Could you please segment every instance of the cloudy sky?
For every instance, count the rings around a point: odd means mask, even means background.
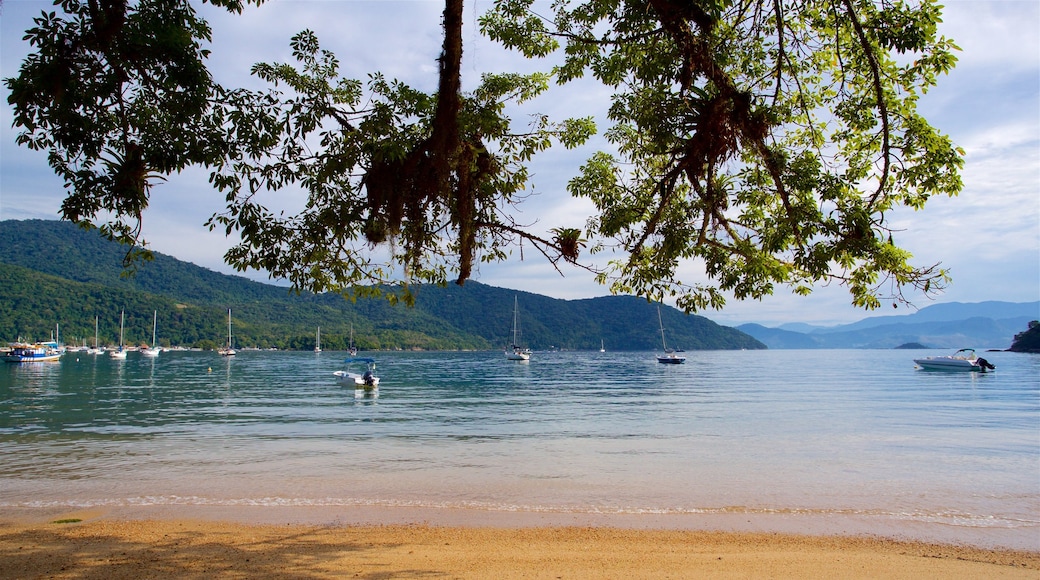
[[[935,302],[1040,301],[1040,3],[1033,0],[947,1],[941,32],[962,48],[958,67],[921,100],[924,115],[967,152],[963,192],[957,198],[933,198],[923,211],[898,211],[889,216],[899,245],[913,252],[915,265],[941,264],[952,271],[953,283]],[[207,5],[199,7],[215,28],[210,68],[224,85],[249,84],[248,69],[255,62],[290,62],[289,37],[306,27],[315,31],[324,47],[338,54],[344,76],[362,79],[375,70],[430,92],[436,85],[436,58],[441,43],[440,14],[444,4],[435,0],[275,0],[264,6],[248,8],[243,16],[230,16]],[[221,258],[233,241],[202,227],[208,216],[223,209],[223,196],[208,188],[204,171],[188,171],[155,188],[144,222],[144,237],[154,250],[218,271],[234,273]],[[56,219],[64,194],[62,184],[47,168],[45,155],[16,146],[6,88],[0,91],[0,219]],[[797,297],[783,287],[765,301],[730,302],[723,311],[702,313],[721,324],[806,322],[827,325],[854,321],[867,316],[913,312],[907,309],[867,312],[853,308],[845,288],[824,286],[809,297]],[[532,195],[520,208],[519,219],[546,231],[557,226],[582,227],[591,210],[588,202],[569,198],[564,187],[585,158],[602,146],[601,140],[576,151],[553,151],[534,161]],[[563,278],[535,252],[525,252],[500,265],[482,265],[473,278],[483,283],[570,299],[607,295],[585,270],[565,270]],[[470,88],[482,72],[528,71],[540,68],[478,36],[474,20],[490,4],[468,0],[463,68]],[[41,10],[52,10],[50,1],[2,0],[0,7],[0,77],[14,77],[28,48],[20,38]],[[583,82],[533,104],[530,109],[559,118],[601,113],[608,105],[608,94],[592,82]],[[918,308],[935,303],[919,297],[914,302]],[[256,272],[249,277],[266,282],[266,276]],[[513,122],[523,123],[523,113],[517,112]]]

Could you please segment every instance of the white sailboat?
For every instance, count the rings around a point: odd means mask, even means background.
[[[508,360],[522,361],[526,361],[530,360],[531,353],[530,349],[520,346],[518,338],[519,333],[518,318],[518,302],[516,296],[514,296],[514,312],[512,332],[512,342],[509,348],[505,350],[505,355]]]
[[[604,353],[605,351],[603,340],[601,338],[601,346],[599,350],[599,352]]]
[[[322,350],[320,344],[320,326],[317,327],[316,336],[316,343],[314,348],[314,352],[319,354]]]
[[[222,356],[235,356],[237,353],[233,347],[231,313],[231,309],[229,307],[228,312],[228,336],[227,345],[219,350],[218,353]]]
[[[681,364],[685,362],[686,358],[678,354],[673,350],[666,347],[663,323],[661,316],[660,306],[658,306],[659,323],[662,340],[662,346],[665,352],[664,356],[657,356],[658,362],[665,364]]]
[[[357,355],[358,349],[354,342],[354,333],[353,324],[351,324],[350,331],[350,339],[348,347],[348,352],[352,357]]]
[[[141,350],[142,354],[148,357],[157,357],[161,351],[161,348],[156,343],[157,314],[157,311],[153,311],[153,336],[150,348],[144,349]]]
[[[101,347],[100,349],[98,337],[99,316],[95,316],[95,339],[93,348],[88,349],[86,353],[95,355],[100,354],[104,351]]]
[[[123,343],[124,323],[125,311],[121,311],[120,334],[119,345],[117,349],[109,352],[110,358],[121,360],[126,359],[127,353]]]

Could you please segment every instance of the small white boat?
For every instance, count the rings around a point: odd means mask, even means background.
[[[104,348],[99,347],[98,335],[99,317],[95,315],[95,337],[94,346],[87,350],[87,354],[97,355],[104,353]]]
[[[507,360],[524,361],[530,360],[531,353],[530,349],[519,345],[518,334],[519,336],[518,313],[518,304],[516,296],[514,296],[514,312],[512,332],[512,342],[509,348],[504,351]]]
[[[47,362],[58,361],[61,355],[61,351],[56,342],[47,342],[45,343],[36,343],[32,344],[20,343],[12,345],[10,352],[4,356],[4,361],[14,363],[41,362]]]
[[[123,341],[124,325],[125,311],[121,311],[120,336],[118,349],[109,351],[109,356],[114,359],[121,360],[126,359],[127,355],[127,352],[124,346]]]
[[[153,337],[151,347],[142,349],[140,351],[145,357],[156,357],[161,353],[161,348],[156,345],[156,333],[157,311],[153,311]]]
[[[664,364],[682,364],[686,362],[686,357],[678,354],[675,350],[667,348],[664,333],[663,322],[661,315],[660,306],[658,306],[659,323],[662,340],[662,346],[666,354],[657,356],[658,362]]]
[[[914,362],[923,369],[932,370],[983,372],[996,368],[985,359],[977,356],[974,349],[968,349],[960,349],[953,354],[948,356],[937,356],[914,359]]]
[[[360,373],[348,370],[340,370],[333,373],[336,376],[340,383],[346,386],[354,386],[355,388],[372,389],[378,388],[380,378],[374,375],[375,366],[375,360],[370,358],[349,358],[345,360],[348,365],[352,363],[362,363],[366,365],[365,371]]]
[[[322,352],[320,340],[320,326],[318,326],[316,332],[316,341],[314,349],[314,353],[318,353]]]
[[[354,342],[354,333],[353,324],[351,324],[350,329],[350,339],[348,347],[348,352],[352,358],[358,354],[358,348]]]
[[[228,340],[226,346],[218,350],[219,355],[227,357],[234,356],[238,353],[233,347],[231,313],[230,307],[228,310]]]

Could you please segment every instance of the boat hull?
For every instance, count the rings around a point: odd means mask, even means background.
[[[957,371],[965,371],[969,372],[982,370],[981,366],[971,361],[964,359],[956,359],[948,357],[930,357],[923,359],[914,359],[914,362],[923,369],[932,370]]]
[[[61,354],[57,352],[35,352],[35,349],[15,349],[4,357],[5,362],[14,363],[49,362],[59,361]]]
[[[378,388],[379,382],[379,377],[372,376],[366,379],[364,375],[352,372],[344,371],[335,371],[334,374],[341,383],[348,386],[353,386],[363,388]]]

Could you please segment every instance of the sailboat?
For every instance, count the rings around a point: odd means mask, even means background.
[[[148,357],[157,357],[161,351],[160,347],[156,345],[156,335],[157,315],[157,311],[153,311],[153,335],[151,347],[146,349],[141,350],[142,354]]]
[[[229,307],[228,312],[228,338],[226,347],[220,349],[218,352],[221,356],[234,356],[238,353],[233,348],[232,333],[231,310]]]
[[[121,311],[120,334],[119,345],[117,350],[109,351],[110,358],[122,360],[126,359],[127,353],[124,347],[123,340],[125,311]]]
[[[95,339],[93,348],[88,349],[87,353],[95,355],[103,353],[103,350],[99,346],[98,334],[99,318],[98,316],[95,316]]]
[[[317,327],[316,336],[316,343],[314,348],[314,352],[319,354],[322,350],[320,344],[320,326]]]
[[[601,346],[599,350],[599,352],[604,353],[605,351],[603,340],[601,338]]]
[[[358,349],[354,342],[354,331],[353,326],[351,323],[350,332],[350,340],[348,348],[348,352],[352,357],[357,355]]]
[[[505,355],[508,360],[527,361],[530,359],[531,353],[530,349],[521,347],[518,342],[519,327],[518,326],[518,304],[516,296],[514,296],[514,312],[512,332],[512,342],[509,348],[505,350]]]
[[[678,354],[673,350],[666,347],[663,323],[661,316],[660,306],[658,306],[658,312],[660,329],[662,340],[662,346],[665,352],[664,356],[657,356],[658,363],[671,364],[681,364],[685,362],[686,358]]]

